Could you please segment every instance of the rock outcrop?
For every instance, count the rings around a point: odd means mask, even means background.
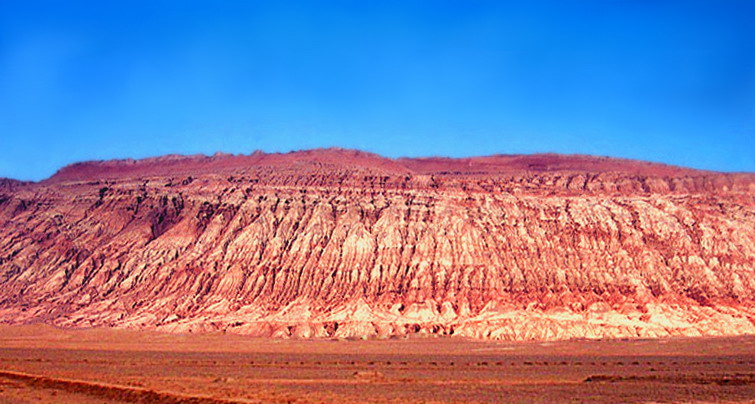
[[[0,180],[0,323],[44,322],[67,327],[108,326],[182,332],[221,331],[259,336],[292,337],[376,337],[428,334],[514,340],[692,335],[735,335],[755,333],[755,175],[715,173],[627,160],[581,156],[544,155],[467,158],[390,159],[357,151],[330,149],[277,154],[181,156],[73,164],[38,184]]]

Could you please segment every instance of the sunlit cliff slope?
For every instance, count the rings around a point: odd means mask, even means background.
[[[330,149],[278,154],[179,156],[73,164],[39,184],[0,179],[0,323],[44,322],[67,327],[108,326],[180,332],[222,331],[259,336],[294,337],[370,337],[430,334],[513,340],[686,335],[734,335],[755,333],[755,175],[714,173],[628,160],[564,155],[496,156],[462,159],[390,159],[357,151]]]

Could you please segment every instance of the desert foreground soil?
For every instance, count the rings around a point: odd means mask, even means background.
[[[111,403],[134,402],[204,403],[546,403],[755,402],[755,337],[713,338],[678,338],[654,340],[602,340],[531,343],[484,342],[454,338],[427,338],[356,341],[344,340],[290,340],[249,338],[227,335],[180,335],[104,329],[68,330],[39,326],[0,326],[0,403]]]

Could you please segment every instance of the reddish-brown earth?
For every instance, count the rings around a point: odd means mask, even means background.
[[[755,337],[715,337],[537,342],[484,341],[461,338],[419,338],[359,341],[287,340],[215,334],[180,335],[140,331],[104,329],[57,329],[47,326],[0,326],[0,403],[50,402],[67,404],[140,403],[207,404],[230,403],[281,404],[445,404],[450,403],[483,404],[511,403],[532,404],[572,403],[755,403]]]
[[[257,336],[296,337],[374,337],[431,334],[507,340],[755,334],[755,174],[724,174],[621,159],[558,155],[498,156],[461,159],[390,159],[357,151],[330,149],[278,154],[183,156],[73,164],[38,184],[0,180],[0,322],[12,324],[43,322],[66,327],[102,326],[180,332],[220,331]]]

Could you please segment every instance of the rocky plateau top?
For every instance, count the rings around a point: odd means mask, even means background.
[[[444,335],[511,340],[755,334],[755,174],[711,172],[630,160],[576,155],[504,155],[469,158],[387,158],[355,150],[321,149],[280,154],[176,156],[72,164],[40,183],[0,179],[0,322],[12,324],[43,322],[65,327],[115,327],[180,332],[224,332],[248,335],[303,338],[364,338],[415,335]]]

